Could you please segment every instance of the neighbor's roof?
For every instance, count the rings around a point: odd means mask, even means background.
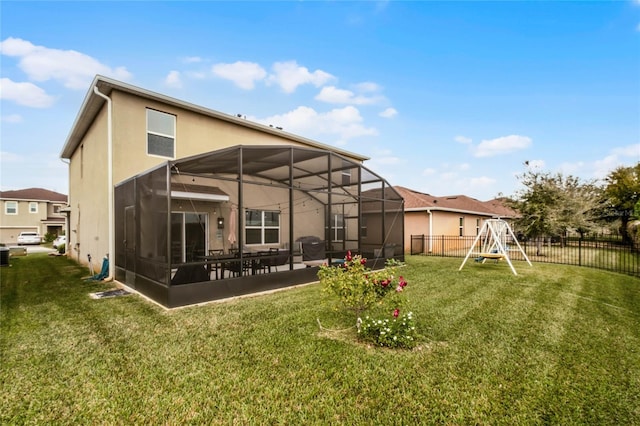
[[[1,191],[0,194],[0,199],[11,200],[45,201],[58,202],[62,202],[67,203],[68,198],[67,195],[41,188],[30,188],[21,190]]]
[[[190,111],[262,132],[269,133],[290,141],[303,144],[308,146],[332,151],[347,157],[362,161],[368,160],[369,157],[340,149],[272,127],[200,106],[141,88],[103,76],[97,75],[94,79],[87,93],[60,155],[64,159],[69,159],[77,148],[102,107],[105,100],[93,92],[95,87],[107,97],[114,90],[120,91]]]
[[[405,211],[423,211],[427,210],[436,211],[448,211],[489,216],[512,217],[516,213],[501,202],[500,198],[484,202],[464,195],[442,196],[434,196],[429,194],[416,191],[400,186],[395,186],[395,188],[405,201]]]

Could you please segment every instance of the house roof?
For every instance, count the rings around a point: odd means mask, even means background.
[[[151,91],[103,76],[97,75],[94,79],[88,91],[61,152],[60,156],[64,159],[69,159],[77,148],[100,110],[105,100],[94,92],[94,88],[108,97],[112,91],[116,90],[176,107],[252,129],[265,133],[269,133],[288,140],[315,148],[330,150],[339,154],[361,161],[369,160],[369,157],[333,147],[313,140],[289,133],[281,129],[272,127],[200,106]]]
[[[436,211],[447,211],[490,216],[511,217],[515,215],[514,211],[510,209],[503,203],[501,199],[496,199],[484,202],[465,195],[437,196],[412,190],[401,186],[395,186],[395,188],[405,201],[405,211],[423,211],[427,210]]]
[[[30,188],[21,190],[1,191],[0,194],[0,199],[13,200],[45,201],[67,203],[68,198],[67,195],[41,188]]]

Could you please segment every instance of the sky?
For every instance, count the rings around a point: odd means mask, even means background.
[[[0,186],[3,191],[35,187],[68,193],[67,166],[59,156],[93,78],[100,74],[211,109],[279,127],[289,132],[371,158],[364,164],[393,184],[438,196],[462,194],[483,200],[514,195],[521,189],[518,178],[528,168],[601,181],[614,167],[635,165],[640,159],[640,0],[600,1],[473,2],[457,1],[285,1],[42,2],[0,1]]]

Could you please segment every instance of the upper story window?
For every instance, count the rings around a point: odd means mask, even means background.
[[[481,219],[477,218],[479,219],[476,219],[476,234],[477,236],[480,232],[481,224]]]
[[[54,204],[53,207],[53,213],[58,214],[60,213],[61,207],[62,206]]]
[[[459,235],[461,238],[464,234],[464,217],[460,217],[459,220]]]
[[[175,138],[176,116],[147,108],[147,154],[157,156],[171,158],[175,158]]]
[[[245,217],[245,240],[246,244],[275,244],[279,243],[280,225],[280,212],[276,211],[246,210]]]
[[[18,213],[18,202],[16,201],[6,201],[5,204],[5,214],[8,215],[17,215]]]
[[[29,212],[32,213],[38,213],[38,203],[36,202],[30,202],[29,205]]]

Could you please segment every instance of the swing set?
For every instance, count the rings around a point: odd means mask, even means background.
[[[508,244],[509,240],[516,244],[517,248],[531,267],[532,265],[529,259],[516,238],[511,228],[507,222],[501,219],[489,219],[485,221],[481,230],[478,234],[462,263],[459,270],[461,270],[471,255],[475,254],[475,262],[485,263],[488,258],[497,262],[502,259],[506,260],[510,267],[514,275],[518,275],[510,259],[509,254],[510,248]]]

